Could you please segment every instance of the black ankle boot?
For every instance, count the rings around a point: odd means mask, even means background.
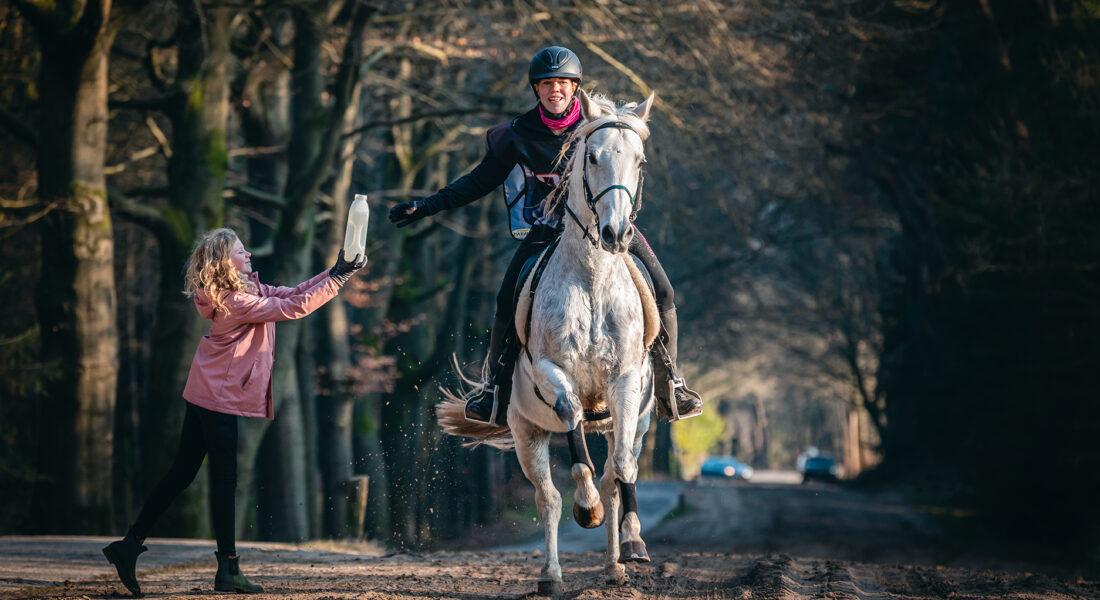
[[[239,566],[239,556],[224,554],[216,552],[218,568],[215,578],[215,591],[220,592],[251,593],[263,593],[262,586],[250,582],[241,572]]]
[[[136,577],[136,561],[139,555],[148,549],[137,539],[129,535],[121,540],[113,542],[101,550],[110,563],[115,566],[119,579],[134,596],[142,596],[139,582]]]

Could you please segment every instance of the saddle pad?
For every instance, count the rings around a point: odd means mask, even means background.
[[[646,348],[650,348],[660,331],[660,318],[651,281],[645,271],[637,265],[639,260],[631,254],[627,253],[622,256],[640,297],[643,311],[644,325],[643,341]]]

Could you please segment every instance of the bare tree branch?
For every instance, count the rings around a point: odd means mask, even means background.
[[[278,208],[280,209],[286,206],[286,201],[284,197],[242,184],[232,184],[227,186],[224,195],[225,198],[239,204],[243,202],[250,204]]]
[[[108,202],[112,212],[124,219],[134,223],[146,229],[159,238],[168,233],[169,226],[163,215],[162,209],[158,203],[143,203],[132,197],[128,196],[121,191],[113,188],[108,188]]]
[[[400,118],[373,121],[362,124],[342,134],[342,139],[363,133],[371,129],[387,127],[418,122],[431,119],[467,115],[481,115],[494,116],[511,115],[514,111],[507,110],[502,107],[494,108],[460,108],[425,112]]]

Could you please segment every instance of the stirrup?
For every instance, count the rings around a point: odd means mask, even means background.
[[[464,410],[464,417],[466,421],[475,423],[484,424],[496,425],[499,408],[499,385],[495,385],[491,387],[492,401],[492,408],[488,420],[483,420],[470,417],[470,410]],[[472,398],[467,402],[467,406],[471,403],[482,398]]]
[[[687,419],[698,416],[702,414],[702,410],[683,416],[680,415],[677,397],[677,390],[684,390],[685,393],[699,399],[701,404],[701,398],[698,393],[687,386],[684,377],[673,377],[669,379],[669,408],[670,416],[669,421],[672,422]]]

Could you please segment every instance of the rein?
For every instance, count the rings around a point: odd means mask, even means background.
[[[582,167],[582,178],[585,201],[596,219],[595,228],[597,233],[600,228],[599,214],[596,210],[596,205],[603,196],[614,190],[622,190],[627,194],[632,206],[630,217],[631,222],[635,221],[641,206],[641,198],[644,181],[644,171],[640,171],[636,188],[633,193],[624,185],[616,184],[609,186],[593,197],[588,178],[588,140],[597,131],[610,128],[623,129],[637,132],[624,121],[609,121],[595,128],[584,136],[585,155],[579,159],[584,161]],[[565,211],[582,230],[585,238],[592,243],[594,248],[599,249],[599,243],[589,230],[589,226],[583,224],[566,201],[564,205]]]

